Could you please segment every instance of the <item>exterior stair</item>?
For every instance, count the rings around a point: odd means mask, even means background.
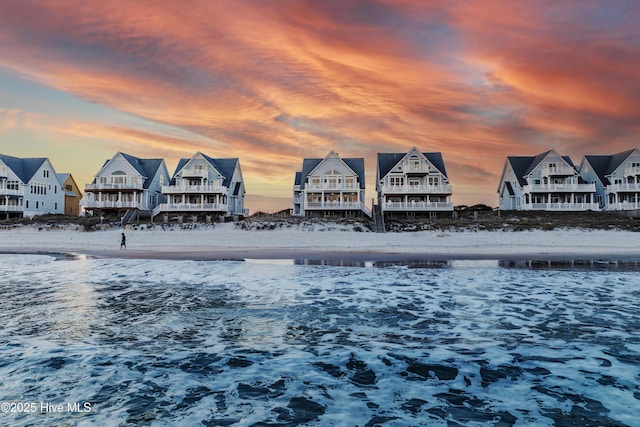
[[[121,223],[123,227],[129,222],[130,222],[137,213],[137,209],[129,209],[129,211],[128,209],[123,217],[122,216]]]
[[[373,231],[377,233],[383,233],[385,232],[385,228],[383,216],[380,205],[373,205],[372,207],[373,221]]]

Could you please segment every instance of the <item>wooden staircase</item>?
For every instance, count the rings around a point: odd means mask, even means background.
[[[136,209],[128,209],[124,215],[121,220],[121,224],[123,228],[127,223],[131,221],[138,212],[138,210]]]
[[[385,233],[385,228],[383,216],[380,205],[373,205],[372,207],[373,227],[373,231],[377,233]]]

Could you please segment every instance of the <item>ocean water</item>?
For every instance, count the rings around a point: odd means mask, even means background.
[[[412,264],[347,263],[337,266],[319,262],[247,261],[183,261],[64,259],[34,255],[0,255],[0,426],[101,425],[377,426],[640,426],[640,278],[638,264],[447,261]]]

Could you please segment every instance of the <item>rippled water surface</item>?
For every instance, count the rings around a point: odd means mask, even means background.
[[[241,425],[530,426],[640,426],[640,275],[634,269],[552,268],[520,268],[482,262],[443,263],[425,268],[398,265],[370,266],[285,265],[281,263],[118,260],[57,260],[46,256],[0,255],[0,425]],[[37,403],[37,411],[19,405]],[[70,402],[88,406],[66,407]]]

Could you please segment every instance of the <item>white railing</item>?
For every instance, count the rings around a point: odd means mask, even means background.
[[[623,191],[640,191],[640,183],[620,183],[618,184],[612,184],[607,186],[606,189],[607,193],[613,193]]]
[[[0,205],[0,212],[18,212],[23,211],[24,206],[12,205]]]
[[[0,196],[19,196],[23,195],[23,190],[20,189],[16,190],[17,189],[0,188]]]
[[[98,192],[103,191],[108,192],[106,191],[129,190],[143,190],[143,184],[141,183],[116,184],[110,183],[100,183],[96,184],[85,184],[85,191],[94,191]]]
[[[573,192],[596,192],[595,183],[585,184],[563,183],[550,183],[548,184],[534,184],[524,185],[523,188],[524,193],[541,192],[566,191]]]
[[[609,203],[607,207],[607,210],[639,210],[640,208],[640,201],[636,202],[627,202]]]
[[[305,189],[312,190],[359,190],[359,183],[354,183],[353,185],[349,185],[342,183],[338,183],[334,184],[330,183],[323,183],[319,184],[307,184]]]
[[[560,175],[578,175],[575,169],[571,167],[564,165],[557,165],[554,167],[552,167],[547,164],[542,167],[541,173],[543,176]]]
[[[157,208],[159,212],[203,212],[207,211],[226,212],[228,211],[228,204],[218,203],[162,203]]]
[[[453,203],[449,202],[382,202],[382,209],[386,211],[394,210],[409,211],[453,211]]]
[[[144,206],[139,203],[135,201],[103,201],[85,200],[85,209],[132,209],[147,210]]]
[[[161,191],[164,194],[175,194],[188,193],[211,194],[211,193],[218,194],[227,194],[229,188],[219,185],[212,185],[207,184],[203,185],[170,185],[162,186]]]
[[[337,210],[354,209],[363,210],[365,205],[361,202],[332,201],[327,201],[325,202],[306,202],[305,210],[320,209],[333,209]]]
[[[382,193],[409,193],[414,194],[418,193],[429,194],[452,194],[452,186],[448,184],[443,184],[441,185],[386,185],[382,186]]]
[[[632,176],[640,175],[640,166],[630,166],[625,168],[624,169],[624,175],[625,177]]]
[[[423,173],[428,173],[430,170],[429,165],[425,163],[421,163],[417,165],[413,164],[412,161],[405,161],[403,164],[403,172],[408,173],[414,173],[418,172]]]
[[[598,203],[532,203],[526,204],[526,202],[523,206],[523,210],[531,210],[564,211],[585,211],[589,210],[596,211],[600,210],[600,207]]]
[[[182,177],[207,177],[208,175],[208,170],[204,169],[186,168],[187,169],[183,169],[181,173]]]

